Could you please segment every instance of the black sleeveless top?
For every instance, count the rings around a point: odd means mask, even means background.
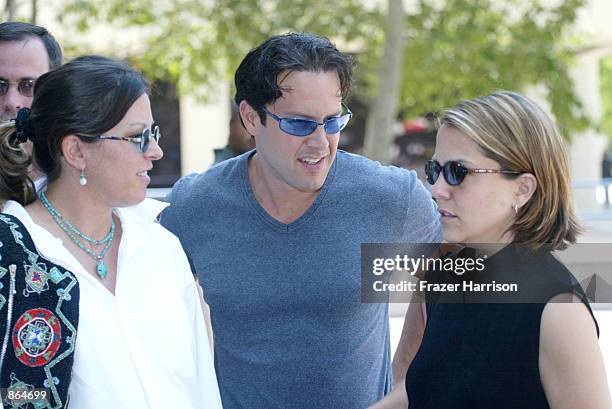
[[[435,295],[427,294],[427,321],[421,346],[407,372],[406,383],[410,409],[454,408],[477,409],[527,408],[532,409],[549,408],[541,382],[539,368],[540,321],[546,302],[558,294],[573,293],[581,299],[592,313],[585,295],[570,271],[546,250],[528,254],[511,244],[486,261],[487,268],[481,273],[467,273],[460,277],[456,275],[442,279],[440,272],[426,273],[425,281],[471,280],[478,282],[491,282],[492,277],[498,282],[516,282],[524,291],[519,294],[506,295],[490,294],[490,298],[472,293],[451,295],[456,298],[449,304]]]

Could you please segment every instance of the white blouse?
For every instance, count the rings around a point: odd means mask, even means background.
[[[119,247],[115,296],[90,274],[64,246],[62,240],[71,240],[67,237],[57,238],[36,223],[19,203],[9,200],[2,211],[16,217],[25,225],[41,255],[73,272],[78,279],[80,288],[79,319],[72,376],[69,388],[69,408],[84,409],[121,409],[218,408],[222,407],[208,339],[196,285],[184,252],[177,238],[156,222],[156,217],[167,204],[149,199],[138,205],[114,210],[121,221],[122,233]]]

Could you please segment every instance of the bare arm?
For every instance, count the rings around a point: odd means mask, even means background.
[[[401,335],[392,363],[393,375],[393,390],[382,400],[373,405],[368,409],[406,409],[408,406],[408,398],[405,383],[405,377],[408,369],[420,346],[424,331],[426,316],[424,305],[419,295],[414,294],[407,310]]]
[[[370,409],[406,409],[408,406],[407,392],[406,394],[405,384],[402,383],[401,385],[397,385],[397,387],[382,400],[373,405],[368,408]]]
[[[408,309],[406,315],[399,343],[392,361],[393,377],[393,386],[404,385],[406,373],[421,344],[424,332],[427,317],[424,299],[424,294],[418,292],[414,292]],[[430,256],[432,258],[436,258],[448,253],[457,252],[463,248],[463,245],[443,242],[434,250]],[[425,273],[424,269],[416,272],[416,276],[420,279],[424,279]]]
[[[542,314],[540,333],[540,353],[539,364],[542,384],[551,409],[612,409],[604,364],[599,345],[593,320],[586,306],[580,302],[574,303],[548,303]]]
[[[404,384],[406,373],[420,346],[424,332],[425,324],[425,313],[424,304],[420,301],[420,297],[415,294],[407,310],[401,335],[392,363],[393,379],[394,388]]]

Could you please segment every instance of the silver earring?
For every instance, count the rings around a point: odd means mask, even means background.
[[[85,173],[85,169],[84,167],[81,171],[79,179],[79,182],[80,186],[85,186],[87,183],[87,179]]]
[[[515,203],[513,207],[514,207],[515,213],[516,214],[518,214],[518,209],[519,207],[517,203]]]

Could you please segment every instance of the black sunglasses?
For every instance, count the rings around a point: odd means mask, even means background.
[[[343,104],[341,105],[346,109],[346,113],[342,115],[329,118],[322,122],[318,122],[313,120],[297,118],[280,117],[269,111],[263,106],[263,110],[276,121],[277,121],[281,130],[293,136],[304,137],[310,135],[316,130],[318,126],[322,125],[327,134],[334,134],[338,133],[345,128],[352,116],[352,112]]]
[[[151,137],[158,144],[161,137],[160,129],[157,123],[153,123],[151,129],[145,128],[141,134],[125,137],[102,135],[93,136],[85,135],[79,135],[79,136],[98,139],[101,140],[118,140],[131,142],[138,145],[141,152],[144,153],[146,152],[149,146]]]
[[[471,173],[496,173],[520,175],[524,172],[506,170],[484,169],[471,169],[467,168],[457,161],[449,161],[442,165],[435,160],[428,160],[425,166],[425,171],[428,183],[434,185],[438,179],[440,173],[442,173],[447,183],[452,186],[456,186],[462,183],[466,176]]]
[[[33,95],[34,86],[36,79],[24,79],[17,82],[17,89],[19,93],[23,96],[28,97],[32,97]],[[11,82],[4,80],[0,80],[0,96],[3,96],[7,94],[11,84]]]

